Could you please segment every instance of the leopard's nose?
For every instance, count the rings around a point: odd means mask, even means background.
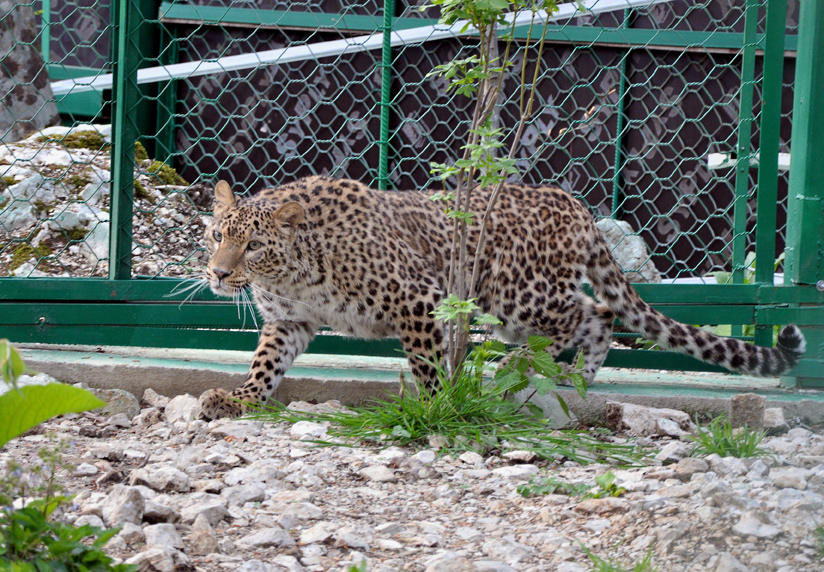
[[[213,266],[212,271],[216,276],[217,278],[222,280],[223,279],[229,276],[232,272],[231,270],[226,270],[219,268],[214,267]]]

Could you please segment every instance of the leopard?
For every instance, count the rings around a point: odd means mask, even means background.
[[[245,383],[233,390],[213,388],[200,395],[203,418],[237,417],[270,400],[296,357],[305,351],[322,325],[352,337],[367,339],[397,337],[406,355],[411,372],[424,389],[438,384],[437,366],[446,349],[445,325],[433,313],[447,294],[454,224],[444,213],[443,201],[432,200],[435,190],[382,191],[352,180],[310,176],[253,194],[236,193],[225,180],[215,184],[212,218],[204,233],[209,258],[205,278],[215,295],[235,297],[248,288],[263,324]],[[493,334],[515,344],[524,344],[530,336],[542,336],[554,342],[545,349],[554,359],[566,348],[576,348],[583,359],[582,376],[590,384],[607,356],[615,320],[660,346],[739,373],[760,376],[778,376],[793,368],[805,351],[805,339],[797,325],[782,328],[775,347],[760,347],[675,321],[649,306],[629,283],[584,202],[559,187],[505,183],[491,209],[483,236],[479,215],[469,218],[467,249],[479,257],[476,306],[499,319]],[[484,213],[493,191],[476,187],[470,195],[469,212]],[[458,269],[467,281],[472,270],[468,264]],[[584,292],[585,279],[591,286],[594,298]]]

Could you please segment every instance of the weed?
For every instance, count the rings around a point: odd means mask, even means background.
[[[348,567],[346,572],[367,572],[367,564],[365,560],[362,560],[358,563],[352,565]]]
[[[36,248],[27,243],[22,243],[14,249],[9,268],[11,272],[15,270],[32,258],[39,260],[52,254],[51,250],[47,244],[41,242]]]
[[[583,483],[571,483],[561,480],[556,477],[549,477],[545,478],[532,478],[528,484],[519,485],[516,490],[520,494],[526,498],[542,495],[555,494],[562,494],[570,496],[580,496],[586,493],[591,487]]]
[[[77,242],[82,242],[86,237],[89,233],[90,230],[79,227],[75,227],[69,230],[64,230],[65,234],[69,240]]]
[[[610,471],[608,471],[594,478],[599,488],[600,489],[586,494],[585,498],[617,497],[626,492],[626,489],[617,485],[617,477]]]
[[[141,162],[149,159],[149,157],[146,149],[140,141],[135,141],[135,162]]]
[[[69,149],[81,149],[83,148],[97,151],[100,150],[107,150],[110,146],[98,132],[93,130],[85,130],[67,134],[62,137],[56,137],[40,136],[37,140],[43,143],[57,143]]]
[[[266,420],[296,422],[302,420],[327,421],[331,423],[329,435],[348,441],[366,442],[404,446],[426,446],[431,436],[439,436],[443,443],[444,452],[455,454],[468,450],[484,453],[493,450],[527,449],[544,458],[566,458],[585,463],[597,460],[627,464],[637,463],[640,458],[633,446],[605,443],[585,432],[576,431],[562,432],[550,430],[534,404],[523,404],[507,399],[508,395],[524,388],[530,381],[523,382],[521,368],[527,368],[519,357],[510,362],[512,367],[500,369],[491,381],[482,376],[491,341],[473,350],[453,381],[443,367],[434,364],[441,383],[433,392],[418,384],[417,391],[406,390],[350,411],[322,414],[290,411],[279,405],[270,405],[258,409],[254,417]],[[543,351],[541,361],[550,355]]]
[[[38,213],[45,214],[49,212],[50,206],[42,200],[36,200],[33,204]]]
[[[64,182],[70,186],[74,187],[76,189],[82,189],[92,182],[92,181],[87,171],[85,171],[81,174],[75,174],[71,176],[64,179]]]
[[[188,186],[189,183],[182,178],[176,171],[175,169],[160,161],[154,160],[148,168],[147,171],[153,175],[166,185]]]
[[[814,529],[813,533],[815,537],[818,544],[819,550],[819,556],[824,559],[824,525],[819,525]]]
[[[697,434],[690,438],[698,445],[694,451],[695,455],[709,455],[715,453],[723,457],[729,456],[743,458],[768,455],[768,451],[758,446],[765,436],[765,432],[759,432],[746,427],[735,429],[727,418],[722,415],[712,420],[704,430],[699,425]]]
[[[148,201],[154,204],[155,200],[152,194],[148,192],[138,179],[134,179],[133,187],[134,191],[134,196],[136,199],[140,199]]]
[[[4,187],[10,187],[16,184],[17,182],[15,177],[11,176],[5,176],[1,178],[0,179],[0,189]]]
[[[628,569],[617,563],[611,558],[605,560],[592,553],[587,547],[582,544],[582,548],[584,549],[592,563],[590,572],[655,572],[658,570],[652,564],[653,549],[649,550],[642,560],[636,563],[632,567]]]

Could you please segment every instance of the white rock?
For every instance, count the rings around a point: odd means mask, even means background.
[[[172,424],[177,421],[188,421],[196,419],[200,411],[199,400],[191,395],[186,394],[184,395],[179,395],[170,400],[165,409],[165,414],[167,423]]]
[[[436,453],[431,450],[424,450],[417,453],[411,457],[414,460],[426,465],[433,463],[437,457]]]
[[[361,469],[358,473],[365,479],[376,482],[390,482],[396,480],[394,472],[384,465],[374,465]]]
[[[495,539],[485,542],[482,546],[482,551],[493,559],[505,561],[507,564],[514,565],[525,558],[529,558],[532,553],[532,549],[527,546],[511,540],[503,539]]]
[[[521,465],[514,465],[497,468],[492,470],[492,473],[497,476],[516,479],[526,479],[539,473],[539,469],[537,466],[530,464],[523,464]]]
[[[213,527],[222,520],[228,520],[232,517],[224,505],[222,499],[208,499],[194,504],[180,510],[181,517],[184,522],[192,522],[201,514]]]
[[[167,547],[181,549],[185,546],[182,539],[173,524],[163,523],[145,526],[143,530],[145,537],[147,547]]]
[[[280,528],[264,528],[243,537],[237,541],[237,544],[248,548],[263,548],[277,546],[292,546],[296,543],[287,532]]]
[[[753,513],[746,513],[741,518],[739,522],[732,527],[733,532],[741,536],[754,536],[758,538],[772,538],[781,534],[781,530],[770,524],[764,522]]]
[[[345,546],[351,548],[361,548],[368,551],[374,532],[371,528],[363,526],[343,526],[334,533],[335,542],[335,546]]]
[[[536,459],[536,454],[530,451],[520,450],[510,451],[503,454],[502,457],[507,460],[513,462],[530,463]]]
[[[308,421],[299,421],[290,427],[290,434],[294,437],[299,438],[305,436],[320,438],[327,433],[327,427],[321,424]]]
[[[82,515],[75,520],[72,524],[76,527],[80,527],[85,525],[89,525],[93,527],[101,528],[105,528],[106,526],[103,520],[99,516],[92,514],[87,515]]]
[[[464,463],[471,465],[478,465],[483,463],[483,457],[477,453],[472,451],[466,451],[457,458]]]
[[[74,474],[80,476],[89,476],[97,474],[100,471],[97,467],[88,463],[82,463],[75,468]]]
[[[124,523],[118,535],[128,544],[144,541],[145,537],[142,527],[132,523]]]
[[[811,473],[807,470],[794,467],[786,467],[780,468],[776,467],[771,469],[768,478],[773,485],[779,488],[790,488],[802,490],[806,489],[807,485],[806,477]]]
[[[142,521],[145,505],[145,501],[138,489],[119,484],[114,486],[111,491],[106,497],[102,505],[102,517],[108,526],[116,526],[128,522],[139,525]]]
[[[218,541],[213,529],[205,516],[201,514],[194,520],[189,538],[189,543],[192,553],[198,555],[203,555],[217,552],[218,548]]]
[[[175,491],[180,492],[188,492],[190,488],[189,478],[187,474],[172,466],[164,464],[150,464],[143,468],[132,471],[130,478],[130,485],[144,485],[156,491],[163,492]]]
[[[225,488],[220,492],[220,496],[225,498],[230,505],[241,506],[248,502],[260,502],[264,500],[265,496],[265,489],[257,484],[242,484]]]
[[[301,545],[320,543],[322,543],[332,537],[334,526],[332,523],[322,521],[324,522],[319,522],[301,533],[299,541]]]

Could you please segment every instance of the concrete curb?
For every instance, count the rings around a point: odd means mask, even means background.
[[[252,352],[184,350],[148,348],[33,345],[18,345],[24,361],[32,370],[45,373],[65,383],[85,383],[94,388],[126,390],[140,398],[148,387],[169,397],[186,393],[197,396],[205,390],[217,387],[232,389],[245,381]],[[767,396],[767,407],[782,407],[788,419],[797,418],[807,424],[824,424],[824,392],[784,390],[776,380],[717,374],[659,372],[636,370],[602,369],[584,402],[571,388],[558,391],[579,419],[589,422],[602,420],[606,401],[618,401],[650,406],[679,409],[693,415],[717,415],[727,411],[729,398],[738,393],[753,392]],[[400,390],[399,371],[408,369],[404,358],[376,358],[353,356],[302,355],[289,371],[277,391],[274,398],[283,403],[299,400],[321,402],[333,399],[353,405]],[[561,418],[552,397],[543,402],[551,418]]]

